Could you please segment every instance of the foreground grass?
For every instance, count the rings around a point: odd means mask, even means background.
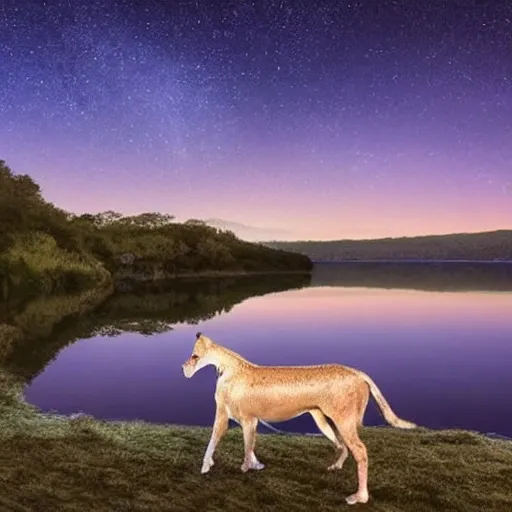
[[[218,447],[215,465],[208,475],[200,475],[201,460],[211,429],[150,425],[142,423],[109,423],[88,418],[68,419],[40,414],[19,400],[19,390],[4,374],[0,380],[0,441],[2,445],[0,452],[0,510],[21,511],[207,511],[245,510],[300,511],[353,509],[344,503],[344,497],[356,489],[356,466],[350,457],[341,472],[328,472],[326,468],[336,456],[329,442],[323,437],[260,435],[257,442],[258,458],[268,466],[263,471],[244,474],[240,471],[243,443],[240,428],[231,429]],[[370,459],[370,502],[366,505],[356,505],[357,510],[389,512],[428,511],[472,512],[512,510],[512,443],[461,431],[403,431],[385,428],[362,428],[361,436],[368,447]]]

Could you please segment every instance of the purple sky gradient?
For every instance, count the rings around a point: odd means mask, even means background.
[[[27,0],[2,2],[0,9],[0,157],[17,173],[30,173],[41,185],[46,197],[61,207],[74,212],[114,210],[129,214],[152,210],[176,214],[177,219],[218,217],[253,225],[287,229],[301,238],[358,238],[512,228],[512,4],[508,0],[427,2],[412,0],[382,2],[285,0],[172,2]]]

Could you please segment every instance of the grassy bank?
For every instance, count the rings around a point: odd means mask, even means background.
[[[257,455],[267,466],[263,471],[244,474],[240,471],[243,443],[240,428],[231,429],[218,447],[215,465],[208,475],[200,475],[201,462],[211,429],[153,425],[141,423],[109,423],[88,418],[66,419],[37,413],[19,399],[20,387],[6,377],[0,380],[0,437],[2,444],[0,459],[3,469],[0,479],[0,509],[15,511],[195,511],[258,510],[289,511],[332,510],[349,509],[343,498],[356,489],[355,463],[350,458],[341,472],[329,472],[325,469],[336,457],[329,441],[322,437],[259,435],[257,443]],[[370,460],[369,482],[371,498],[367,505],[358,505],[356,509],[385,512],[471,512],[511,510],[512,504],[512,443],[460,431],[403,431],[385,428],[362,428],[362,438],[368,447]]]

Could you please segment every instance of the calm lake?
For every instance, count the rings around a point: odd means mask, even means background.
[[[182,375],[181,364],[190,356],[197,330],[258,364],[280,365],[338,363],[356,367],[370,374],[400,417],[430,428],[460,428],[512,436],[512,264],[413,263],[317,264],[312,276],[277,276],[187,281],[117,294],[88,316],[64,322],[47,339],[55,349],[18,355],[17,367],[22,367],[26,356],[27,400],[44,410],[67,414],[80,411],[105,419],[140,419],[152,422],[211,426],[214,418],[215,371],[209,366],[189,380]],[[297,432],[318,432],[309,414],[274,426],[283,430]],[[385,424],[371,399],[365,419],[367,425]]]

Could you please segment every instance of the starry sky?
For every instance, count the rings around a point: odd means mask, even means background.
[[[129,215],[151,210],[175,214],[178,220],[216,217],[249,225],[286,230],[293,239],[371,238],[512,228],[512,3],[508,0],[353,0],[166,0],[0,0],[0,157],[17,173],[28,173],[40,184],[47,199],[72,212],[115,210]]]

